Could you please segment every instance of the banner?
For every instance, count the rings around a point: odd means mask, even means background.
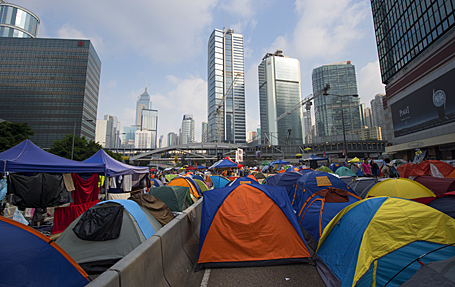
[[[394,132],[395,137],[399,137],[438,126],[453,122],[455,121],[455,86],[454,88],[455,68],[436,79],[391,105],[392,116]]]
[[[238,148],[236,152],[236,160],[234,161],[238,162],[236,163],[243,162],[243,149]]]

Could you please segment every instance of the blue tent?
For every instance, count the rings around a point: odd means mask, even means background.
[[[215,189],[227,186],[230,182],[230,180],[222,176],[212,175],[211,174],[210,178],[212,182]]]
[[[319,157],[314,155],[315,154],[311,154],[311,156],[302,160],[307,161],[317,161],[324,160],[328,160],[328,158]]]
[[[340,167],[342,166],[341,164],[337,163],[334,163],[330,164],[329,168],[334,172]]]
[[[87,163],[70,160],[44,151],[29,140],[26,140],[21,143],[1,153],[0,154],[0,172],[32,172],[55,173],[104,173],[104,164],[100,163]]]
[[[237,163],[236,163],[232,161],[227,158],[225,158],[214,167],[215,169],[226,168],[236,168],[238,167]]]
[[[247,184],[260,185],[257,180],[254,176],[250,177],[251,175],[250,176],[246,176],[240,177],[229,183],[227,186],[233,186],[243,184]]]
[[[0,229],[2,233],[0,237],[0,250],[2,258],[0,261],[0,269],[2,273],[0,277],[0,286],[85,286],[89,283],[86,272],[64,251],[55,243],[50,239],[30,227],[4,217],[0,217]]]
[[[346,190],[350,190],[346,183],[345,183],[340,179],[336,176],[326,172],[318,171],[314,171],[306,174],[299,178],[291,194],[291,198],[290,199],[293,207],[298,213],[305,202],[311,195],[320,190],[325,189],[329,187],[333,187],[342,189]]]
[[[281,186],[285,187],[287,191],[288,194],[290,194],[292,188],[295,184],[299,178],[303,176],[303,174],[299,172],[293,171],[289,172],[286,172],[282,173],[269,177],[266,181],[266,185]],[[305,170],[301,170],[306,172],[312,172],[312,170],[308,169]]]
[[[273,165],[277,165],[290,164],[290,162],[282,160],[283,159],[278,159],[280,160],[274,161],[270,164]]]
[[[205,182],[204,178],[200,175],[192,175],[193,180],[194,179],[197,179],[203,181],[205,184]]]
[[[152,185],[156,187],[161,187],[165,185],[160,181],[160,180],[156,178],[152,178],[150,181]]]
[[[109,156],[103,149],[101,149],[91,157],[83,161],[85,163],[90,163],[103,164],[105,167],[104,173],[109,177],[114,176],[124,175],[137,174],[144,174],[149,173],[149,167],[138,167],[125,164],[118,161]]]
[[[198,169],[205,169],[208,167],[206,167],[202,165],[201,165],[196,168]]]

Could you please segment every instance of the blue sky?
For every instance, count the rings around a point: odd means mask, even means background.
[[[193,114],[196,122],[196,141],[201,141],[201,122],[207,120],[207,41],[213,29],[231,28],[244,36],[247,130],[255,130],[259,125],[259,98],[257,68],[266,53],[282,49],[287,56],[299,59],[301,67],[302,97],[312,94],[311,75],[313,68],[326,64],[349,60],[355,65],[360,99],[368,107],[372,98],[379,93],[384,93],[384,86],[381,81],[370,1],[366,0],[298,0],[294,1],[248,0],[218,1],[214,0],[181,0],[169,1],[143,0],[121,1],[112,0],[78,1],[44,0],[8,0],[8,2],[19,5],[35,13],[41,20],[38,38],[91,39],[102,62],[98,110],[98,120],[106,114],[117,116],[122,128],[134,124],[136,98],[145,91],[146,82],[152,103],[152,108],[159,110],[158,135],[164,135],[165,146],[167,132],[178,132],[184,114]]]

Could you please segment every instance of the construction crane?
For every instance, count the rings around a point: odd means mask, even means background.
[[[317,97],[321,95],[327,95],[328,90],[330,89],[330,85],[326,83],[326,86],[322,89],[315,95],[311,94],[306,98],[302,100],[298,103],[296,104],[289,110],[277,117],[276,121],[278,121],[290,114],[296,110],[301,108],[304,104],[305,105],[307,112],[307,117],[311,109],[312,103],[311,101]],[[311,130],[311,116],[309,116],[308,119],[308,130]]]

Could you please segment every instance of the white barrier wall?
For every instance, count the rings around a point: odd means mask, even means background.
[[[153,286],[174,287],[178,286],[192,270],[197,258],[202,207],[202,198],[190,207],[151,237],[118,262],[86,286],[91,287],[95,287],[104,286],[109,287],[132,286]]]

